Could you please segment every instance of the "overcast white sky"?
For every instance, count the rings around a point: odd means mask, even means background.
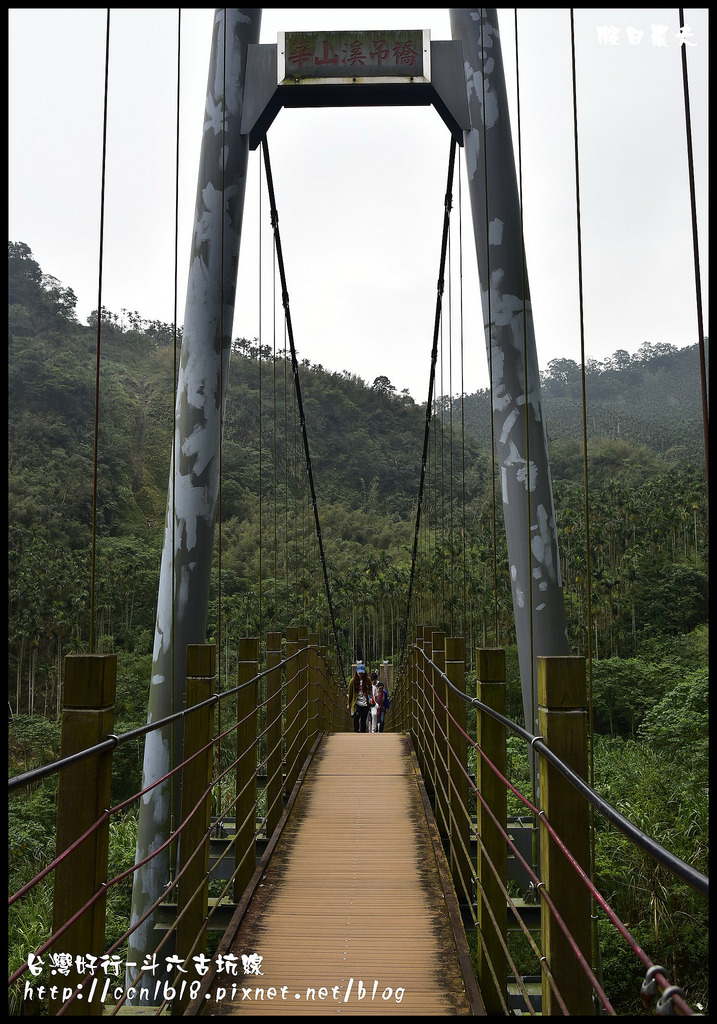
[[[421,403],[427,396],[449,142],[447,130],[434,108],[282,110],[268,134],[298,357],[357,374],[370,384],[380,374]],[[688,345],[698,341],[678,9],[576,9],[575,14],[586,355],[601,360],[621,347],[634,354],[644,341]],[[9,11],[9,240],[27,243],[43,271],[75,290],[81,321],[97,306],[106,10],[32,9]],[[112,9],[102,305],[171,323],[174,318],[174,222],[178,14],[176,10]],[[580,360],[569,8],[518,12],[521,151],[527,264],[541,370],[556,356]],[[470,392],[489,385],[467,187],[462,173],[463,225],[459,232],[457,180],[451,270],[437,392]],[[177,320],[182,323],[214,9],[186,9],[181,11],[180,190]],[[250,155],[234,334],[274,345],[271,236],[258,149]],[[304,29],[429,28],[432,40],[450,39],[449,9],[263,9],[261,42],[276,42],[278,31]],[[707,335],[708,9],[685,9],[688,60],[705,328]],[[502,45],[517,134],[514,10],[499,9]],[[283,326],[277,325],[277,348],[283,347]],[[657,46],[652,26],[665,27]]]

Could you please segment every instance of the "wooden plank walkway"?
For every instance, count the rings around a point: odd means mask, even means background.
[[[293,805],[267,864],[263,860],[214,958],[215,967],[186,1013],[190,1015],[476,1015],[485,1013],[471,970],[465,936],[435,823],[420,779],[410,737],[399,734],[350,734],[323,736],[293,793]],[[238,977],[215,971],[218,955],[232,952],[239,958]],[[243,974],[241,955],[254,956],[254,973]]]

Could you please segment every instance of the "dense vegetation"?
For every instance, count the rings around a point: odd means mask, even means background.
[[[697,350],[644,344],[633,359],[626,352],[586,367],[588,415],[587,463],[583,460],[581,369],[567,359],[551,362],[542,380],[571,647],[575,654],[591,655],[596,787],[646,831],[704,872],[707,864],[707,510]],[[172,434],[173,382],[181,332],[127,311],[102,314],[96,485],[95,432],[96,313],[86,327],[77,321],[73,291],[43,273],[24,243],[9,244],[9,649],[10,773],[56,758],[64,655],[89,649],[92,527],[97,545],[93,581],[96,648],[118,653],[117,732],[142,723],[146,707]],[[299,371],[341,658],[346,665],[357,654],[372,662],[397,654],[403,638],[426,413],[382,376],[369,385],[349,372],[331,373],[304,360]],[[215,572],[208,641],[220,630],[227,647],[221,671],[231,679],[233,639],[303,623],[333,642],[306,478],[291,370],[285,351],[239,338],[233,345],[222,455],[221,528],[221,605]],[[469,653],[478,645],[507,647],[510,714],[522,720],[505,549],[491,465],[487,393],[439,402],[433,420],[415,592],[417,619],[466,636]],[[666,965],[692,1001],[706,1005],[706,909],[701,901],[661,873],[611,831],[597,829],[597,883],[650,956]],[[10,807],[11,891],[29,878],[53,841],[54,794],[48,783]],[[633,963],[605,932],[603,943],[608,990],[616,1005],[634,1008],[640,982]],[[140,751],[115,756],[114,800],[139,789]],[[14,944],[27,951],[46,911],[40,889],[35,916],[25,914]],[[115,863],[131,862],[132,815],[112,832]],[[588,567],[593,621],[586,625]],[[122,915],[121,899],[109,911]]]

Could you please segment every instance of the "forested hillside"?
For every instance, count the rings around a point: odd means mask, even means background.
[[[175,353],[172,326],[144,321],[136,312],[104,313],[101,337],[97,487],[94,491],[96,326],[77,323],[73,290],[43,274],[26,245],[15,243],[9,249],[9,507],[11,681],[14,710],[52,709],[56,702],[63,655],[88,642],[89,557],[94,499],[97,546],[95,632],[108,646],[150,652],[170,461]],[[588,462],[584,468],[578,367],[566,360],[554,360],[542,381],[569,622],[575,652],[584,653],[586,527],[591,538],[593,642],[597,657],[633,655],[643,635],[687,633],[707,619],[707,524],[697,349],[651,350],[647,342],[633,361],[618,352],[608,366],[590,366]],[[383,657],[394,654],[406,605],[426,411],[380,376],[371,385],[348,373],[331,373],[304,360],[299,370],[326,558],[346,656]],[[231,362],[222,459],[221,523],[223,613],[232,636],[240,628],[254,631],[289,622],[296,615],[327,624],[322,573],[301,567],[315,542],[290,363],[284,353],[237,338]],[[500,499],[494,502],[486,393],[436,408],[423,516],[430,538],[420,580],[425,592],[465,591],[471,612],[465,625],[471,641],[512,643],[510,591],[505,572],[491,573],[494,560],[502,570],[505,551],[500,529]],[[583,491],[586,467],[590,486],[587,510]],[[499,635],[491,637],[498,607]],[[493,551],[493,519],[499,551]]]
[[[627,813],[638,810],[641,827],[705,872],[707,860],[707,670],[708,524],[697,349],[644,344],[634,359],[623,353],[586,368],[588,415],[587,467],[583,462],[581,373],[576,363],[555,359],[544,374],[543,387],[571,653],[591,656],[597,788]],[[96,319],[79,324],[73,290],[43,273],[26,244],[9,243],[9,553],[8,574],[10,774],[58,757],[58,719],[64,656],[88,649],[93,506],[96,543],[94,578],[96,648],[118,654],[117,733],[145,720],[172,438],[173,385],[182,332],[127,310],[102,315],[95,489]],[[334,374],[303,360],[300,375],[322,535],[344,661],[359,655],[371,662],[396,655],[406,612],[426,411],[380,376],[370,384],[347,372]],[[221,607],[215,566],[207,640],[216,639],[220,606],[224,656],[221,673],[233,677],[233,640],[300,623],[322,631],[322,642],[331,643],[290,363],[285,354],[255,340],[237,339],[233,344],[222,455],[221,518],[216,544],[221,547]],[[414,595],[426,620],[465,635],[467,652],[484,645],[507,648],[509,715],[522,718],[507,557],[490,450],[488,394],[437,403],[432,429],[420,540],[421,562]],[[691,985],[690,998],[706,1002],[705,908],[633,853],[609,841],[598,849],[598,881],[615,899],[644,948],[658,952],[669,935],[673,981]],[[20,884],[52,838],[53,797],[41,787],[11,813],[14,882]],[[630,1006],[640,981],[608,939],[605,954]],[[139,788],[139,762],[117,756],[113,796],[128,795]],[[590,538],[591,621],[587,623],[587,534]],[[437,599],[450,610],[451,622],[433,620]]]
[[[680,348],[667,344],[653,345],[646,340],[632,357],[626,350],[619,350],[603,362],[592,359],[586,361],[584,382],[588,440],[607,439],[649,449],[668,458],[672,462],[690,462],[704,466],[704,436],[700,407],[701,386],[698,345]],[[573,360],[562,358],[550,361],[541,376],[541,392],[551,454],[559,457],[563,447],[579,440],[582,449],[583,425],[583,378],[581,367]],[[485,436],[489,428],[490,393],[485,390],[466,397],[464,402],[466,426],[478,436]]]

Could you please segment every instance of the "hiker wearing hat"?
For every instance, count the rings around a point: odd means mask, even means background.
[[[347,710],[350,709],[353,719],[355,732],[367,732],[367,720],[372,699],[372,688],[363,662],[358,662],[349,686]]]

